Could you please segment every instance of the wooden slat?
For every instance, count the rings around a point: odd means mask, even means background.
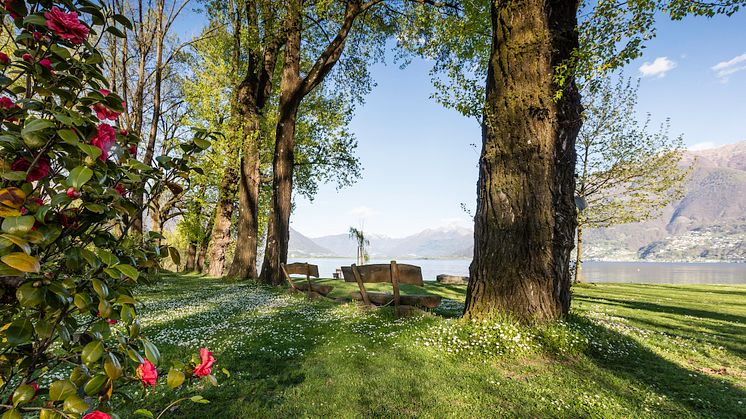
[[[285,269],[288,275],[309,275],[318,278],[319,274],[318,266],[313,264],[301,263],[292,263],[285,265]]]
[[[368,294],[366,290],[358,269],[356,265],[352,263],[351,268],[354,277],[359,287],[361,298],[366,305],[372,305],[370,299],[368,298]]]
[[[361,276],[362,282],[367,283],[391,283],[391,264],[369,264],[356,266]],[[397,264],[399,271],[399,284],[409,284],[423,286],[424,284],[420,267],[408,264]],[[342,269],[344,278],[346,282],[357,282],[350,268],[343,266]]]
[[[400,304],[419,307],[434,308],[438,307],[441,302],[441,297],[433,295],[400,295]],[[386,305],[394,302],[394,298],[393,294],[387,293],[371,292],[367,292],[368,300],[377,305]],[[355,291],[350,294],[353,299],[359,301],[363,300],[362,296],[360,292]]]

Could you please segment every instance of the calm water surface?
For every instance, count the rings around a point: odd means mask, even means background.
[[[656,262],[585,262],[583,266],[583,276],[585,282],[624,282],[647,283],[697,284],[746,284],[746,263],[678,263]],[[420,259],[416,260],[398,259],[398,263],[406,263],[421,266],[424,280],[434,280],[438,274],[446,274],[467,276],[470,260],[462,259]],[[350,264],[355,262],[354,258],[321,258],[317,259],[290,259],[290,262],[307,262],[319,265],[321,277],[331,277],[333,272],[341,266]],[[389,260],[372,259],[369,263],[389,263]]]

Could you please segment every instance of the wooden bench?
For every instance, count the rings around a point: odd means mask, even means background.
[[[292,263],[290,264],[281,264],[281,268],[285,277],[288,282],[291,291],[305,291],[309,297],[313,297],[316,294],[326,297],[332,290],[333,286],[312,283],[311,277],[319,278],[318,266],[316,265],[305,263]],[[292,280],[291,275],[304,275],[307,283],[297,283]]]
[[[422,287],[424,284],[420,267],[407,264],[398,264],[394,260],[389,264],[372,264],[358,266],[354,264],[348,267],[342,267],[343,276],[346,282],[356,282],[359,287],[359,292],[352,292],[351,296],[354,300],[361,301],[368,306],[379,306],[393,304],[398,314],[400,305],[422,308],[435,308],[440,305],[441,297],[433,295],[400,295],[399,284],[410,284]],[[392,283],[393,293],[369,292],[365,289],[364,283]]]

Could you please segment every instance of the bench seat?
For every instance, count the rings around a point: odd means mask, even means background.
[[[431,309],[436,308],[441,304],[441,297],[433,295],[400,295],[400,304],[418,307],[422,307]],[[371,302],[376,305],[386,305],[394,303],[394,295],[389,293],[375,292],[366,292]],[[351,296],[354,300],[363,301],[362,293],[358,291],[351,292]]]

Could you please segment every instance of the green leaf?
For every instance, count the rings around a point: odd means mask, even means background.
[[[102,299],[108,298],[109,292],[107,285],[102,281],[96,278],[91,279],[91,280],[93,288],[97,295]]]
[[[158,365],[160,357],[160,353],[156,346],[147,340],[142,338],[143,349],[144,347],[146,358],[151,362],[156,365]]]
[[[34,307],[38,305],[43,301],[44,293],[42,289],[38,287],[34,287],[31,282],[27,282],[22,285],[16,290],[16,297],[18,301],[22,307]]]
[[[22,272],[33,272],[38,273],[40,270],[40,264],[37,258],[22,252],[14,252],[0,257],[0,260],[9,266]]]
[[[93,396],[101,393],[104,389],[106,384],[108,380],[107,376],[103,374],[98,374],[89,380],[84,386],[84,390],[85,394],[89,396]]]
[[[136,415],[144,416],[146,417],[153,418],[154,416],[152,412],[146,409],[141,409],[143,408],[139,409],[138,409],[133,412]]]
[[[29,319],[24,318],[18,319],[11,323],[7,330],[5,332],[7,343],[12,346],[16,346],[27,343],[31,340],[33,333],[33,327],[32,323]]]
[[[171,259],[176,266],[180,265],[180,255],[177,249],[173,247],[169,247],[168,250],[169,256],[170,254]]]
[[[54,121],[45,119],[33,119],[28,121],[22,130],[21,133],[24,137],[29,134],[37,132],[46,129],[54,127],[55,125]]]
[[[68,186],[71,186],[77,190],[91,179],[93,175],[93,171],[89,168],[84,166],[79,166],[73,169],[72,169],[67,179]]]
[[[116,269],[126,276],[133,280],[137,280],[139,276],[139,273],[136,268],[130,265],[122,264],[114,266],[114,269]]]
[[[27,385],[22,385],[16,388],[17,389],[13,392],[12,399],[13,406],[16,407],[19,405],[27,403],[32,400],[35,396],[36,392],[34,388],[30,385],[26,384]]]
[[[106,250],[102,249],[96,249],[96,253],[99,258],[105,265],[110,266],[118,264],[120,262],[118,258],[112,253]]]
[[[5,218],[2,224],[2,231],[7,233],[14,234],[24,233],[29,231],[33,228],[35,220],[34,216],[30,215],[22,216],[11,217]]]
[[[110,26],[106,28],[106,32],[108,32],[112,34],[117,37],[122,38],[126,38],[125,34],[120,30],[117,28],[113,26]]]
[[[103,342],[96,340],[88,343],[83,349],[81,355],[82,361],[86,364],[92,364],[100,359],[104,351]]]
[[[68,129],[64,129],[58,131],[59,136],[63,139],[63,141],[69,144],[74,145],[78,145],[79,143],[78,137],[76,133],[73,131]]]
[[[46,24],[46,20],[43,16],[37,15],[29,15],[23,19],[23,23],[27,25],[28,24],[41,26],[45,26]]]
[[[78,143],[78,148],[79,148],[85,153],[94,159],[96,159],[101,155],[101,151],[102,150],[97,147],[88,144],[82,143]]]
[[[22,249],[26,254],[30,254],[31,250],[30,246],[27,241],[21,238],[11,234],[0,234],[0,238],[1,237],[16,245]]]
[[[72,395],[65,399],[63,406],[63,410],[66,412],[81,414],[87,411],[89,408],[88,404],[76,395]]]
[[[185,374],[181,371],[174,368],[170,368],[167,378],[167,384],[172,390],[182,385],[185,380]]]
[[[51,384],[49,391],[49,396],[51,400],[58,401],[66,399],[70,396],[77,393],[77,388],[71,381],[67,380],[58,380]]]

